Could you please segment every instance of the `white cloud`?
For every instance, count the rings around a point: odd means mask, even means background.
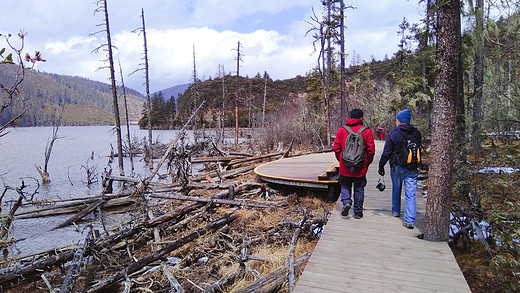
[[[227,72],[236,72],[236,42],[241,41],[244,56],[240,75],[253,75],[267,71],[273,79],[281,79],[306,74],[316,65],[316,54],[312,55],[312,36],[304,36],[310,26],[306,21],[310,20],[312,6],[319,15],[322,9],[320,0],[250,0],[246,3],[242,0],[172,0],[168,1],[150,0],[108,0],[113,44],[119,48],[114,54],[121,62],[125,76],[125,84],[144,93],[144,79],[141,71],[128,77],[129,73],[137,69],[143,58],[143,37],[130,31],[141,26],[141,8],[145,10],[150,66],[150,83],[152,91],[191,81],[193,66],[193,45],[195,45],[198,76],[203,79],[216,75],[217,65],[223,64]],[[0,33],[10,32],[15,33],[24,28],[28,33],[26,48],[28,52],[41,51],[47,62],[37,64],[36,69],[59,74],[80,75],[88,78],[107,82],[108,70],[96,70],[105,65],[100,60],[106,59],[105,52],[91,55],[91,51],[105,42],[103,33],[90,36],[89,34],[99,31],[103,18],[100,13],[94,14],[95,1],[49,0],[19,0],[9,4],[8,10],[0,15]],[[419,18],[416,1],[396,0],[351,0],[358,9],[347,11],[346,49],[348,54],[354,50],[366,61],[373,55],[380,59],[396,51],[399,39],[396,34],[397,28],[404,15],[413,23]]]
[[[81,52],[84,52],[84,49],[91,47],[94,42],[96,41],[96,37],[90,37],[74,36],[64,41],[50,41],[45,44],[45,51],[47,54],[58,55],[64,53],[69,53],[72,51],[76,51],[81,50]]]

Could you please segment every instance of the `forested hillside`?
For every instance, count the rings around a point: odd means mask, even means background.
[[[264,95],[265,97],[265,112],[270,113],[288,103],[295,103],[294,97],[298,94],[306,92],[306,88],[305,77],[299,76],[284,80],[273,80],[265,73],[265,78],[258,75],[254,78],[242,77],[238,77],[238,83],[239,87],[237,92],[237,76],[228,75],[223,78],[217,78],[192,84],[186,91],[177,101],[178,105],[178,114],[182,117],[189,117],[194,108],[204,101],[205,103],[197,121],[212,127],[216,127],[217,112],[224,109],[225,115],[224,123],[226,127],[235,126],[235,106],[239,107],[239,127],[259,127],[261,123],[261,117],[264,106]]]
[[[19,88],[21,94],[27,105],[27,112],[16,122],[16,126],[39,126],[52,125],[56,110],[60,113],[63,109],[61,125],[106,125],[114,123],[112,108],[112,95],[110,85],[80,77],[44,73],[27,69],[24,80]],[[137,91],[126,88],[129,117],[130,121],[136,122],[142,114],[142,108],[145,100]],[[0,67],[0,84],[9,85],[15,76],[16,66],[5,64]],[[13,113],[18,113],[22,106],[21,100],[17,100],[13,107],[7,109],[0,118],[0,124],[4,124],[12,118]],[[119,88],[121,117],[125,117],[125,113],[122,95],[123,91]]]

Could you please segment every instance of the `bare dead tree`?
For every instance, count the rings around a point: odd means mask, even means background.
[[[52,134],[51,138],[47,142],[45,152],[44,164],[43,168],[39,166],[35,166],[42,179],[42,184],[48,184],[51,182],[49,173],[48,172],[48,165],[52,152],[53,147],[55,142],[59,139],[58,135],[59,127],[61,123],[61,118],[63,114],[64,109],[65,108],[61,107],[61,112],[57,113],[59,109],[55,109],[54,119],[53,124]]]
[[[144,55],[145,85],[147,98],[148,114],[147,127],[148,125],[148,139],[149,149],[148,147],[149,165],[150,169],[154,168],[153,167],[153,151],[152,134],[151,111],[152,110],[150,98],[149,81],[149,64],[146,33],[144,13],[144,9],[142,9],[142,27],[143,37],[144,45],[143,43]]]
[[[312,27],[306,32],[308,33],[312,32],[314,40],[313,42],[314,50],[318,52],[317,64],[317,68],[320,78],[321,85],[324,105],[324,116],[326,123],[326,129],[327,145],[330,145],[330,132],[329,109],[329,80],[328,82],[329,75],[327,74],[326,59],[327,54],[326,45],[327,40],[326,33],[327,29],[326,24],[319,19],[316,15],[313,8],[313,16],[310,17],[312,22],[308,22]],[[319,49],[318,51],[317,46]]]
[[[218,66],[218,75],[222,80],[222,108],[218,113],[218,125],[217,134],[218,132],[217,139],[217,145],[220,145],[221,142],[224,142],[225,134],[225,98],[226,94],[225,81],[225,72],[224,65],[220,64]]]
[[[239,125],[238,116],[239,93],[239,78],[240,64],[241,60],[243,62],[241,53],[240,52],[240,41],[238,41],[237,46],[237,55],[236,60],[237,64],[236,77],[236,89],[235,110],[235,145],[239,144],[238,143],[238,129]]]
[[[128,106],[126,94],[126,90],[124,82],[122,69],[120,61],[118,60],[120,72],[121,82],[123,93],[124,105],[125,109],[126,127],[127,132],[126,134],[127,138],[128,150],[129,159],[130,157],[131,170],[134,171],[133,154],[133,149],[130,134],[129,121]]]
[[[266,106],[267,90],[267,81],[269,77],[269,76],[266,71],[264,74],[264,91],[263,100],[262,117],[262,129],[266,128],[265,127],[265,110]]]
[[[110,30],[108,9],[106,0],[98,0],[96,3],[97,7],[93,13],[104,13],[104,23],[97,25],[105,28],[93,34],[104,32],[106,33],[107,43],[100,46],[92,51],[97,53],[101,49],[107,52],[107,58],[108,66],[101,68],[108,68],[110,72],[110,77],[112,90],[113,106],[114,115],[115,123],[115,129],[117,137],[117,146],[119,169],[120,176],[124,176],[124,169],[123,160],[122,145],[121,128],[120,117],[116,84],[115,73],[113,58],[113,49]]]
[[[196,64],[196,56],[195,45],[193,45],[193,74],[192,79],[193,77],[193,83],[191,89],[194,111],[195,111],[197,107],[199,94],[198,89],[198,82]],[[195,144],[196,142],[197,144],[197,123],[196,118],[192,123]]]
[[[148,164],[151,171],[153,168],[153,146],[152,123],[152,116],[151,118],[152,110],[151,97],[150,93],[149,84],[149,62],[147,44],[146,30],[144,13],[144,9],[142,7],[141,15],[142,27],[136,29],[132,32],[143,33],[143,62],[139,64],[138,68],[130,74],[130,75],[138,71],[144,71],[145,76],[145,88],[147,100],[146,105],[147,120],[148,136],[148,148],[146,148],[146,156],[148,160]]]
[[[15,123],[27,110],[27,105],[19,88],[25,77],[25,71],[32,68],[36,62],[45,62],[40,52],[36,51],[33,57],[27,53],[23,59],[22,57],[22,53],[25,43],[25,39],[26,33],[22,31],[17,35],[21,43],[16,47],[11,41],[12,34],[2,35],[1,33],[0,36],[4,38],[7,45],[7,50],[13,51],[11,53],[7,52],[5,47],[0,49],[0,66],[17,66],[14,76],[13,81],[9,84],[0,83],[0,116],[13,106],[16,100],[19,100],[22,104],[21,110],[19,112],[13,113],[8,121],[2,125],[0,125],[0,138],[10,132],[3,132]],[[25,67],[23,61],[33,63],[29,68]]]
[[[12,238],[9,233],[11,225],[14,219],[14,215],[18,209],[22,206],[22,201],[31,201],[37,193],[40,186],[38,181],[34,178],[28,177],[27,178],[23,178],[20,186],[15,188],[8,186],[4,184],[4,189],[0,197],[0,208],[2,205],[2,201],[4,197],[9,190],[14,190],[18,194],[18,198],[11,207],[8,214],[0,216],[0,247],[3,251],[3,255],[7,256],[8,252],[8,248],[15,242]],[[26,188],[30,185],[26,185],[24,179],[34,179],[36,186],[32,191],[26,191]]]
[[[86,173],[86,182],[84,182],[88,185],[98,182],[97,175],[97,165],[90,166],[89,161],[92,159],[93,155],[92,156],[88,158],[85,164],[86,165],[81,165],[81,168],[85,169]]]

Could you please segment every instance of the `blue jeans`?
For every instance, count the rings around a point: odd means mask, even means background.
[[[399,215],[401,210],[401,193],[404,182],[405,198],[405,208],[404,217],[405,223],[415,223],[415,219],[417,214],[416,207],[416,198],[415,194],[417,189],[417,181],[418,173],[417,169],[409,169],[399,166],[391,167],[391,172],[390,172],[392,183],[392,213],[395,215]]]
[[[348,177],[340,175],[341,195],[341,200],[343,205],[347,204],[352,206],[351,191],[353,186],[354,196],[353,195],[354,203],[353,207],[354,215],[358,215],[362,214],[363,210],[364,196],[364,188],[367,183],[366,176],[360,177]]]

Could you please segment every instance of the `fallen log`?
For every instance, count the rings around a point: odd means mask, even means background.
[[[254,155],[255,154],[241,152],[233,151],[229,151],[228,154],[231,155],[240,156],[249,157],[253,157]]]
[[[74,245],[66,245],[68,246],[64,246],[37,252],[25,255],[18,257],[14,257],[14,256],[8,259],[4,259],[0,260],[0,266],[2,267],[6,267],[7,263],[13,264],[22,262],[22,261],[26,263],[32,260],[33,261],[37,259],[41,259],[41,258],[46,256],[47,255],[55,254],[59,252],[67,251],[71,249],[74,249],[78,246]]]
[[[92,234],[92,226],[89,226],[83,231],[84,237],[81,243],[78,244],[78,248],[75,252],[72,261],[72,263],[67,271],[64,281],[60,289],[60,293],[66,293],[73,292],[74,284],[75,286],[76,279],[79,274],[83,260],[83,257],[87,247],[90,243],[90,241]]]
[[[242,206],[256,207],[260,208],[279,207],[286,205],[286,201],[280,202],[274,202],[262,201],[239,199],[232,200],[224,199],[220,199],[204,197],[188,196],[177,194],[157,194],[153,193],[148,195],[151,197],[167,199],[171,199],[192,201],[208,203],[209,202],[216,204],[222,204]]]
[[[73,213],[77,213],[86,208],[90,204],[95,201],[100,199],[100,197],[91,197],[91,198],[77,202],[70,203],[59,205],[48,206],[41,208],[18,212],[14,215],[18,219],[25,219],[41,217],[60,215]],[[114,197],[106,203],[103,207],[108,208],[116,207],[130,204],[135,202],[135,199],[131,198],[127,195],[123,197],[118,198]]]
[[[142,181],[141,179],[132,177],[124,176],[113,175],[109,175],[108,178],[109,179],[116,181],[127,182],[137,184],[141,183]]]
[[[288,271],[286,266],[280,268],[253,282],[247,286],[235,291],[235,293],[258,292],[273,292],[282,285],[286,280]],[[298,269],[302,268],[307,262],[311,256],[312,252],[308,252],[296,260],[295,261],[295,268]]]
[[[283,156],[285,154],[282,152],[275,152],[277,153],[272,153],[264,155],[255,156],[247,158],[233,160],[229,162],[229,163],[227,166],[228,169],[235,165],[242,164],[242,163],[251,162],[268,158],[279,156]]]
[[[23,203],[23,207],[30,205],[44,205],[65,202],[71,202],[78,201],[89,202],[89,203],[103,197],[107,199],[111,199],[130,196],[130,194],[120,193],[107,193],[103,195],[102,195],[75,197],[56,199],[49,199],[34,201],[28,201]]]
[[[294,233],[291,241],[288,262],[288,274],[289,292],[293,292],[296,280],[295,279],[295,270],[294,257],[294,253],[296,242],[300,233],[300,228],[297,228]]]
[[[196,202],[181,209],[159,216],[154,219],[148,220],[147,225],[154,225],[162,223],[170,219],[175,218],[182,214],[187,213],[183,210],[192,211],[203,206],[205,204],[198,202]],[[257,185],[252,183],[245,183],[236,187],[235,188],[235,192],[240,192],[248,189]],[[210,198],[219,199],[224,198],[228,196],[229,191],[228,190],[215,194]]]
[[[242,173],[245,173],[255,168],[255,165],[250,165],[252,166],[248,166],[236,169],[223,173],[220,174],[221,177],[225,179],[237,176]],[[190,181],[201,181],[206,179],[206,176],[215,177],[219,176],[219,175],[216,171],[214,171],[206,173],[190,178]]]
[[[51,229],[51,230],[55,230],[69,225],[79,220],[90,213],[91,212],[95,210],[108,200],[101,198],[91,204],[85,209],[73,216],[68,219],[64,222],[58,225]]]
[[[238,159],[242,158],[244,157],[232,156],[234,157],[226,156],[215,156],[213,157],[201,157],[193,158],[191,161],[191,163],[199,163],[218,162],[225,162],[225,163]]]
[[[188,185],[189,188],[194,189],[204,189],[208,190],[217,189],[228,189],[230,185],[235,185],[238,183],[235,181],[231,181],[233,182],[213,183],[193,182]]]
[[[12,287],[14,284],[11,282],[25,278],[45,270],[53,266],[60,265],[72,259],[74,255],[75,251],[71,249],[58,254],[27,265],[22,266],[18,266],[14,268],[7,268],[0,271],[0,291],[6,288]]]
[[[166,246],[160,250],[136,262],[131,264],[126,268],[113,275],[102,280],[92,286],[85,291],[89,293],[99,292],[112,285],[112,284],[121,280],[149,264],[162,258],[167,254],[175,250],[205,234],[211,230],[215,230],[231,222],[236,218],[236,214],[231,213],[225,215],[222,217],[200,229]]]

